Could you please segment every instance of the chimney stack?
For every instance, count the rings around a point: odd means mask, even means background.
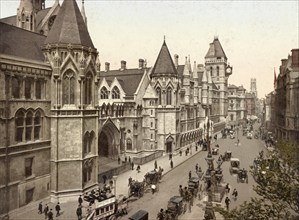
[[[105,70],[106,72],[110,71],[110,63],[109,62],[105,62]]]
[[[144,67],[144,59],[139,59],[139,69],[143,69]]]
[[[175,67],[178,68],[178,60],[179,56],[176,54],[174,55],[175,63]]]
[[[122,60],[121,63],[121,69],[122,71],[126,69],[126,61]]]
[[[292,54],[292,67],[299,67],[299,49],[297,48],[298,49],[293,49],[291,50]]]

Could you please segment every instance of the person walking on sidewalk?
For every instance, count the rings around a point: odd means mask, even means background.
[[[134,163],[132,161],[131,166],[132,170],[134,170]]]
[[[120,165],[121,160],[119,156],[118,157],[118,164]]]
[[[226,208],[228,211],[229,209],[230,200],[227,196],[225,200]]]
[[[196,173],[198,172],[198,162],[195,167]]]
[[[78,218],[78,220],[81,220],[82,218],[82,210],[81,205],[78,205],[78,207],[76,211],[76,214]]]
[[[42,214],[43,212],[42,202],[40,202],[38,206],[38,214]]]
[[[129,177],[128,182],[128,186],[130,186],[132,182],[132,177]]]
[[[139,174],[140,171],[140,165],[138,165],[136,169]]]
[[[173,168],[173,161],[171,159],[170,163],[170,167]]]
[[[49,208],[47,204],[46,205],[44,209],[45,219],[47,219],[48,215]]]
[[[230,188],[228,182],[225,187],[225,190],[227,194],[230,192]]]
[[[83,202],[83,198],[82,200],[81,194],[78,199],[78,202],[80,206]]]
[[[60,214],[61,206],[60,208],[60,204],[59,201],[55,207],[56,212],[56,216],[57,218]]]
[[[182,151],[180,149],[179,153],[181,157],[182,155]]]
[[[155,159],[154,166],[156,170],[158,166],[157,165],[157,161]]]
[[[172,153],[169,153],[169,160],[173,159],[172,158]]]
[[[192,172],[190,171],[189,171],[189,178],[190,180],[192,176]]]
[[[53,213],[51,208],[50,211],[48,213],[48,220],[53,220]]]

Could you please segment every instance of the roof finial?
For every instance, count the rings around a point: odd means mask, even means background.
[[[218,40],[218,35],[215,35],[214,38],[214,40]]]
[[[165,34],[164,37],[164,43],[166,39],[166,38]]]

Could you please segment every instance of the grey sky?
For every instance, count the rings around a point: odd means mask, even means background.
[[[179,63],[184,64],[184,57],[190,55],[192,64],[195,59],[199,63],[203,63],[205,55],[215,35],[217,35],[234,70],[229,80],[230,84],[242,85],[249,91],[250,78],[257,78],[257,85],[259,98],[273,90],[273,70],[275,66],[277,73],[281,58],[286,58],[292,49],[299,47],[298,33],[299,9],[299,1],[111,1],[85,0],[85,9],[88,20],[88,26],[91,37],[100,54],[100,58],[103,66],[106,61],[111,62],[111,69],[120,68],[120,60],[126,60],[128,68],[137,66],[139,58],[147,59],[148,66],[153,66],[163,42],[163,38],[165,34],[167,44],[172,55],[176,53],[180,56]],[[0,18],[15,15],[20,0],[1,0]],[[46,7],[52,6],[53,1],[46,1]],[[81,9],[81,1],[77,0],[79,6]]]

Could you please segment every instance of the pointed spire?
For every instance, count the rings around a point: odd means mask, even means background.
[[[183,76],[190,76],[189,65],[188,58],[186,55],[185,59],[185,63],[184,67]]]
[[[211,44],[210,42],[210,47],[205,57],[206,58],[215,58],[220,57],[226,59],[227,59],[227,58],[223,49],[218,38],[218,37],[219,36],[215,37],[213,42]]]
[[[94,48],[93,44],[86,26],[82,17],[81,13],[75,0],[64,0],[62,4],[58,14],[52,27],[45,41],[45,44],[64,44],[79,45]]]
[[[151,75],[154,76],[154,75],[165,74],[169,74],[177,76],[177,71],[175,67],[174,63],[171,57],[170,53],[166,44],[166,41],[164,41],[161,49],[157,59],[156,61]]]
[[[84,0],[82,0],[82,2],[81,13],[84,21],[87,27],[87,18],[85,13]]]
[[[198,70],[197,65],[195,60],[194,62],[193,74],[193,78],[197,80],[198,78]]]

